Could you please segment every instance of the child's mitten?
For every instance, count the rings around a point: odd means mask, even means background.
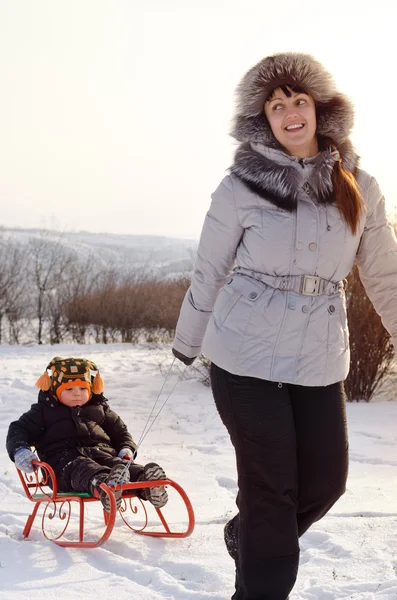
[[[118,454],[118,457],[123,459],[124,460],[129,460],[132,458],[134,458],[134,452],[131,448],[125,447],[120,450]]]
[[[28,448],[21,448],[16,451],[14,457],[14,461],[17,468],[22,471],[28,473],[32,472],[36,469],[32,464],[32,460],[39,460],[36,454]]]

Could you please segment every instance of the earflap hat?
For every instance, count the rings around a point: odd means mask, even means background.
[[[297,86],[313,97],[316,106],[317,120],[317,135],[334,144],[339,149],[347,142],[353,126],[354,114],[352,103],[346,96],[338,92],[334,81],[331,75],[318,61],[308,54],[288,52],[264,58],[248,71],[237,86],[237,108],[231,135],[240,142],[257,142],[272,146],[278,146],[264,113],[264,105],[274,89],[285,85]]]
[[[35,385],[44,391],[50,390],[54,397],[59,399],[62,391],[74,386],[84,387],[88,390],[91,398],[92,393],[98,394],[104,392],[104,383],[97,367],[92,361],[84,358],[68,358],[54,357],[47,366],[43,375],[39,377]],[[95,378],[92,374],[92,371],[96,372]]]

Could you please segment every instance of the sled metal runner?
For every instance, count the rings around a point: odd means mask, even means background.
[[[104,520],[104,529],[99,538],[94,541],[86,541],[85,536],[85,504],[98,502],[101,506],[100,500],[87,493],[81,493],[77,492],[65,493],[58,492],[57,481],[53,469],[46,463],[39,461],[32,461],[37,470],[29,474],[17,471],[28,499],[34,503],[33,511],[28,517],[23,532],[23,537],[28,538],[39,509],[43,508],[41,520],[42,533],[47,539],[60,546],[65,547],[94,548],[104,543],[112,533],[118,512],[125,525],[134,533],[146,536],[168,538],[183,538],[188,536],[192,533],[195,523],[194,510],[186,493],[180,485],[168,478],[162,480],[131,482],[116,486],[114,490],[122,489],[122,506],[117,510],[115,497],[112,489],[104,483],[100,484],[101,489],[108,495],[110,506],[109,514],[103,510]],[[153,511],[157,514],[160,530],[153,530],[148,527],[152,525],[146,506],[151,505],[147,502],[143,502],[136,494],[137,489],[153,487],[163,485],[174,490],[179,496],[186,510],[186,518],[187,522],[182,531],[175,531],[170,527],[162,509],[153,507]],[[73,509],[77,509],[73,514],[78,520],[78,541],[70,541],[66,539],[61,539],[66,533],[71,522]],[[55,534],[50,531],[50,524],[58,524],[58,530]],[[140,522],[134,525],[130,523],[140,518]],[[175,494],[171,494],[170,501]]]

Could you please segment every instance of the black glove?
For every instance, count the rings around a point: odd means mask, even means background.
[[[188,366],[192,364],[197,357],[195,357],[189,358],[184,355],[173,348],[172,351],[172,352],[175,357],[186,365]]]

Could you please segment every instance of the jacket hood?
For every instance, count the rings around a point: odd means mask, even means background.
[[[309,54],[295,53],[290,52],[264,58],[248,71],[237,87],[237,108],[231,135],[240,142],[259,142],[274,147],[280,147],[274,137],[264,113],[264,103],[274,89],[283,85],[294,84],[299,86],[312,96],[316,104],[317,118],[317,135],[336,145],[340,152],[340,146],[346,143],[352,129],[354,120],[354,113],[352,104],[348,98],[337,91],[333,78],[323,66]]]

